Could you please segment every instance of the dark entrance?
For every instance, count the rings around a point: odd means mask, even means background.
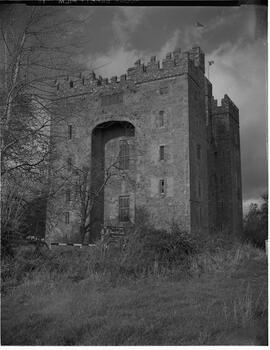
[[[91,222],[90,241],[93,242],[99,238],[101,230],[104,224],[104,189],[106,185],[106,171],[109,169],[105,169],[105,146],[108,141],[122,136],[133,137],[135,134],[135,127],[130,122],[124,121],[108,121],[110,122],[105,122],[98,125],[93,129],[92,136],[91,170],[91,192],[95,199],[95,203],[92,210],[90,221]]]

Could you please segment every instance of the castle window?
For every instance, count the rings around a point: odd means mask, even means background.
[[[164,119],[164,111],[159,111],[158,122],[158,127],[163,127],[165,126]]]
[[[129,196],[119,196],[119,221],[122,222],[128,222],[129,220]]]
[[[71,141],[73,135],[72,134],[72,130],[73,132],[72,127],[72,125],[68,125],[68,137]]]
[[[201,147],[198,143],[197,148],[197,159],[199,159],[200,161],[201,157]]]
[[[70,157],[67,159],[67,163],[68,171],[71,171],[72,165],[72,158]]]
[[[69,188],[67,191],[66,189],[66,203],[70,203],[71,197],[71,192]]]
[[[168,86],[161,86],[159,90],[160,95],[163,95],[168,94],[169,89]]]
[[[165,158],[165,146],[163,145],[161,146],[160,146],[159,150],[159,154],[160,160],[164,160]]]
[[[163,179],[161,179],[159,183],[159,190],[160,194],[164,195],[165,193],[165,180]]]
[[[69,224],[70,222],[70,217],[69,212],[65,212],[65,224]]]
[[[124,170],[129,169],[129,145],[126,140],[121,140],[120,143],[119,161],[119,165],[120,169]]]
[[[70,88],[73,88],[73,81],[70,81],[69,86],[70,84]]]

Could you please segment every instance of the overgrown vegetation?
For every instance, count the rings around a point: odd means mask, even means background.
[[[12,345],[221,345],[244,345],[267,344],[267,259],[263,250],[255,247],[250,243],[231,239],[221,234],[210,236],[202,235],[193,237],[180,230],[174,223],[169,230],[157,230],[152,227],[147,216],[143,215],[137,226],[130,229],[123,243],[105,249],[101,242],[90,248],[59,247],[51,249],[23,247],[14,249],[14,256],[5,256],[2,262],[2,288],[3,298],[2,321],[2,343]]]
[[[41,191],[33,196],[28,195],[17,186],[6,183],[2,192],[1,201],[2,214],[1,217],[1,256],[10,258],[14,257],[14,249],[17,249],[27,242],[24,241],[27,236],[34,236],[40,239],[45,237],[46,215],[46,207],[47,199],[45,193],[40,193]]]
[[[51,250],[43,248],[39,250],[27,248],[16,250],[13,258],[5,258],[2,264],[2,288],[3,296],[2,323],[2,344],[19,345],[206,345],[222,344],[238,345],[267,344],[267,260],[263,251],[247,243],[229,241],[222,235],[192,239],[173,224],[171,230],[155,230],[145,221],[141,220],[141,224],[129,232],[124,245],[111,247],[106,250],[99,243],[97,247],[87,248],[58,247]]]
[[[244,219],[244,238],[256,246],[261,247],[259,248],[264,248],[265,242],[268,238],[268,194],[262,195],[263,202],[260,207],[256,204],[252,203],[247,214]]]

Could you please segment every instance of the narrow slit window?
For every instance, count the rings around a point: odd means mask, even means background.
[[[165,180],[163,179],[161,179],[159,183],[159,188],[160,194],[163,194],[161,195],[165,194]]]
[[[198,183],[198,197],[201,198],[201,184],[199,180]]]
[[[129,196],[120,196],[119,199],[119,221],[122,222],[128,222],[129,220]]]
[[[160,87],[159,91],[160,95],[163,95],[168,94],[169,89],[168,86],[164,86]]]
[[[197,148],[197,159],[200,160],[201,158],[201,147],[198,143]]]
[[[65,212],[65,224],[69,224],[70,222],[70,217],[69,212]]]
[[[66,203],[70,203],[71,199],[71,193],[70,189],[67,189],[66,192]]]
[[[125,140],[121,140],[120,143],[119,161],[119,165],[120,169],[125,170],[129,169],[129,145],[127,141]]]
[[[161,129],[162,126],[163,128],[165,124],[164,121],[164,111],[159,111],[158,124],[158,125]]]
[[[163,145],[161,145],[159,149],[159,154],[160,160],[164,160],[165,158],[165,146]]]
[[[72,125],[68,125],[68,138],[71,140],[73,136],[73,130]]]
[[[69,86],[70,84],[70,88],[73,88],[73,81],[70,81]]]

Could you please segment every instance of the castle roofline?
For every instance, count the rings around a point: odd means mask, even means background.
[[[226,114],[230,114],[239,124],[239,110],[238,108],[226,93],[223,98],[221,100],[220,104],[218,104],[218,100],[213,98],[212,101],[212,110],[214,115]]]
[[[78,89],[79,91],[86,89],[109,85],[110,87],[116,85],[126,85],[129,83],[133,83],[137,84],[141,83],[165,78],[187,73],[191,75],[193,79],[198,80],[198,75],[203,74],[204,76],[205,68],[205,62],[204,58],[205,56],[200,47],[194,47],[190,50],[182,53],[180,47],[172,52],[168,52],[162,62],[162,67],[156,56],[152,56],[146,64],[142,63],[140,59],[136,61],[133,67],[128,68],[126,74],[121,75],[120,77],[114,76],[109,79],[99,76],[98,78],[93,71],[89,73],[82,73],[78,76],[67,76],[66,78],[56,82],[57,90],[65,91],[68,89]]]

